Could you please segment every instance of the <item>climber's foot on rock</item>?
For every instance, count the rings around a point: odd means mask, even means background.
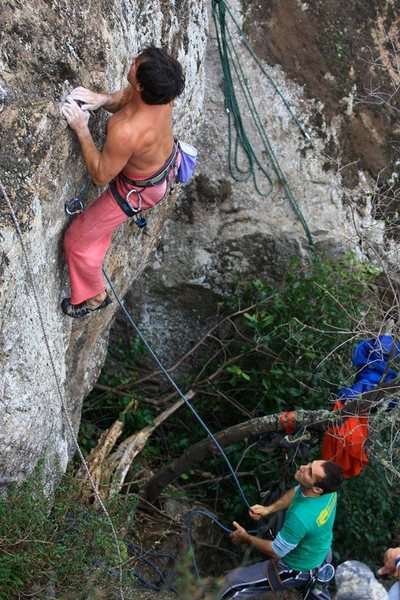
[[[75,318],[80,318],[98,310],[105,308],[113,302],[107,293],[103,294],[87,300],[79,304],[70,304],[70,298],[64,298],[61,304],[62,311],[68,316]],[[96,303],[96,299],[100,296],[100,301]]]

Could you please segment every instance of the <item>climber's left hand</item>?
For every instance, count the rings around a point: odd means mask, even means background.
[[[69,100],[63,103],[61,107],[61,112],[67,121],[68,125],[76,132],[88,129],[88,123],[90,115],[88,111],[83,111],[79,106],[73,99],[69,99]]]

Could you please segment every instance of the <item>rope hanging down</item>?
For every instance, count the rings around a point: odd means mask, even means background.
[[[42,332],[52,371],[55,380],[57,392],[61,406],[68,428],[70,434],[97,501],[110,525],[115,545],[119,563],[118,565],[119,575],[119,593],[121,600],[125,600],[122,586],[122,575],[123,577],[122,562],[123,562],[116,530],[110,515],[100,495],[96,485],[91,475],[80,447],[66,406],[52,353],[47,335],[39,299],[39,295],[36,288],[33,272],[23,238],[18,220],[7,193],[0,179],[0,188],[9,210],[20,242],[31,286]]]
[[[249,509],[250,505],[246,497],[235,472],[221,445],[197,412],[175,382],[163,365],[158,357],[125,307],[124,303],[119,297],[109,277],[104,268],[103,269],[103,274],[119,305],[136,333],[142,341],[159,368],[172,386],[201,425],[216,446],[223,458],[236,484],[245,505]]]
[[[280,97],[289,113],[304,137],[310,139],[308,135],[289,106],[278,88],[257,57],[248,40],[229,7],[224,0],[212,0],[212,14],[215,25],[221,64],[223,72],[225,105],[228,119],[228,154],[229,172],[235,181],[247,181],[251,178],[258,194],[266,198],[271,194],[273,186],[272,177],[258,156],[248,136],[237,97],[235,86],[236,81],[240,91],[245,100],[249,115],[262,145],[261,154],[267,156],[273,171],[282,185],[290,203],[305,232],[310,248],[314,247],[312,235],[301,209],[292,192],[271,145],[254,102],[252,93],[247,84],[247,79],[242,68],[236,46],[236,42],[227,24],[228,15],[240,36],[240,40],[243,46],[249,53]],[[261,191],[257,177],[257,171],[266,177],[268,187],[267,191]],[[240,165],[240,153],[246,157],[247,167]]]

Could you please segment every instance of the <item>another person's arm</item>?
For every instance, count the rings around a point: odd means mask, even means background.
[[[378,573],[381,575],[389,574],[396,577],[396,576],[400,578],[400,546],[395,548],[390,548],[385,551],[383,559],[384,566],[379,569]]]
[[[293,500],[295,495],[295,489],[297,488],[292,488],[284,494],[275,502],[270,505],[266,506],[259,505],[257,504],[250,507],[249,514],[252,519],[257,521],[278,511],[286,509],[289,507]]]

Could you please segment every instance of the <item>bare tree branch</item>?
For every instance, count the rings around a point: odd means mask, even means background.
[[[298,410],[294,412],[292,425],[294,431],[305,428],[323,434],[329,426],[342,424],[350,416],[368,414],[388,393],[392,394],[400,390],[400,382],[384,384],[375,389],[365,393],[352,401],[347,401],[342,410],[335,412],[328,410]],[[218,453],[216,446],[211,438],[206,438],[188,448],[183,454],[166,468],[155,474],[144,487],[142,494],[148,501],[153,502],[157,499],[164,488],[175,480],[184,472],[194,465]],[[268,433],[282,431],[281,420],[281,412],[256,418],[230,427],[215,434],[216,439],[223,448],[245,440],[250,444]]]

